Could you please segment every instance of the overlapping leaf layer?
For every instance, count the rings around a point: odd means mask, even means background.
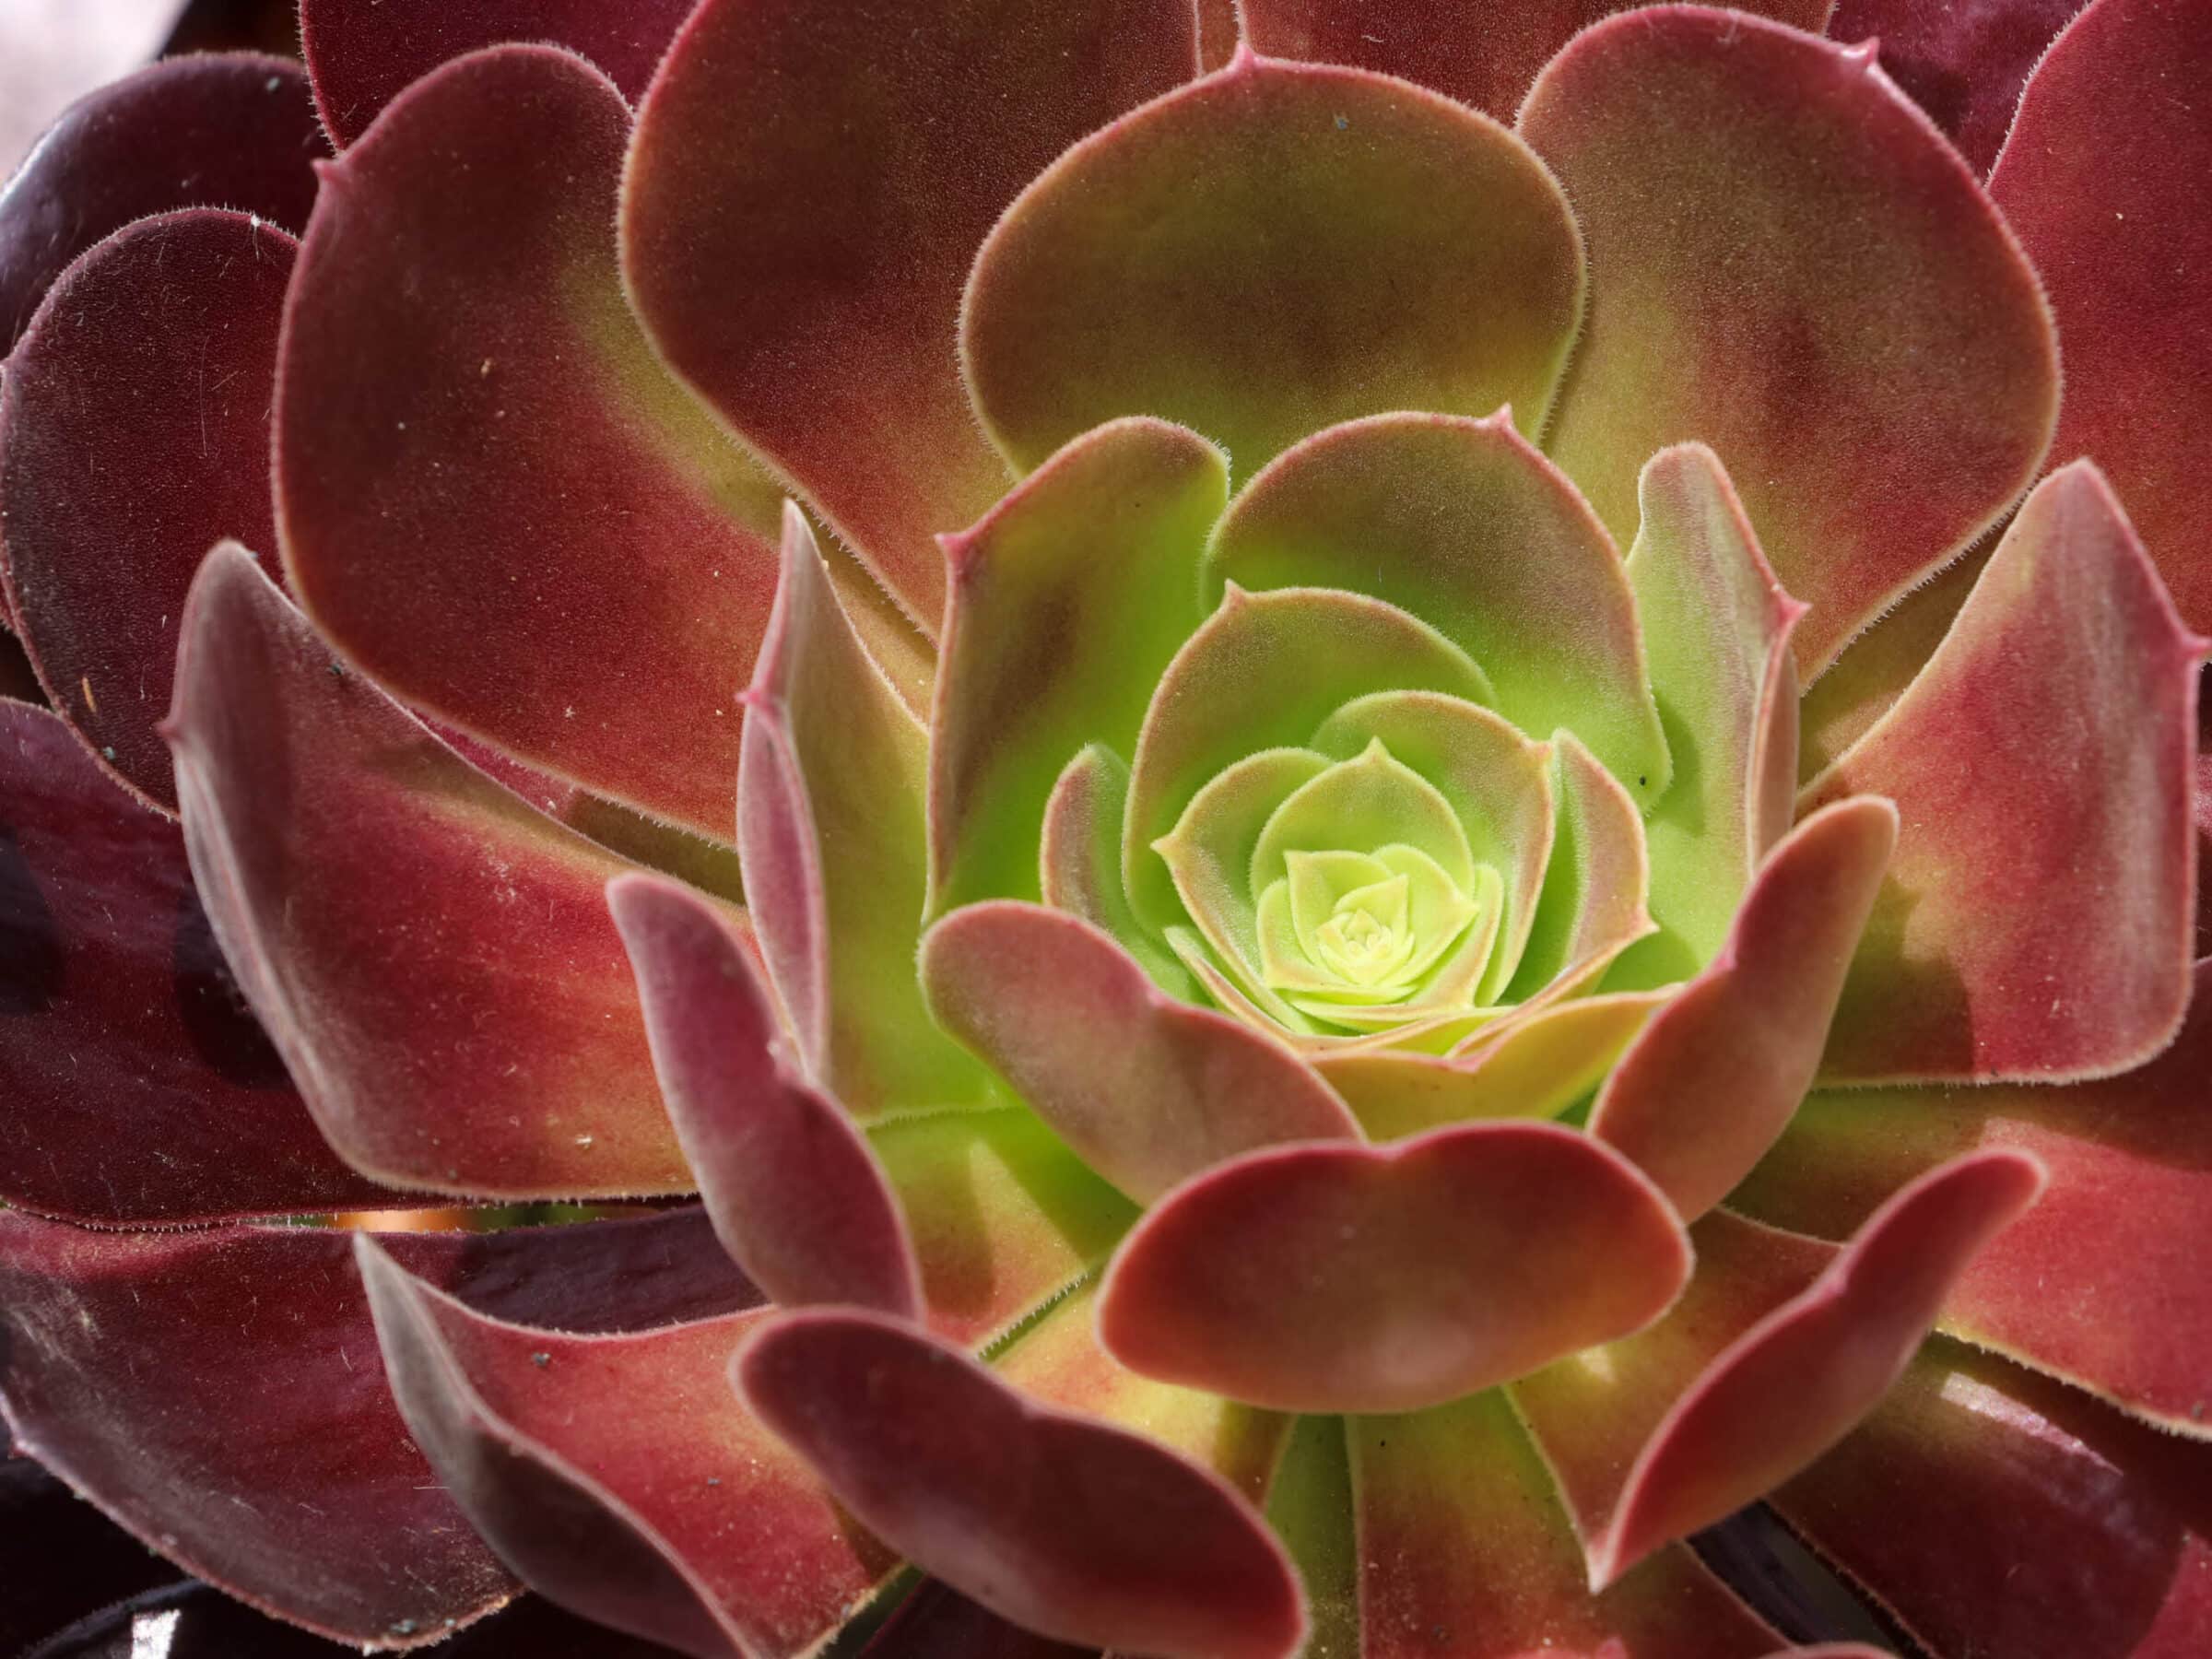
[[[0,195],[0,593],[44,702],[0,709],[0,1401],[17,1447],[176,1568],[282,1621],[238,1641],[770,1658],[937,1655],[1758,1657],[1821,1632],[1686,1542],[1759,1500],[1929,1653],[2177,1659],[2212,1646],[2212,1526],[2199,1463],[2212,1379],[2200,734],[2206,477],[2189,451],[2212,380],[2211,6],[2202,0],[1920,5],[1420,6],[1329,0],[659,0],[632,6],[302,0],[305,67],[240,55],[164,63],[78,105]],[[504,1230],[274,1224],[431,1203],[646,1200],[654,1213]],[[0,1592],[0,1632],[31,1639],[175,1574],[136,1567]],[[25,1514],[63,1500],[22,1465]]]

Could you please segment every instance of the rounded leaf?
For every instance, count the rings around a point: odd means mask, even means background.
[[[1409,407],[1477,416],[1511,403],[1531,431],[1541,426],[1581,310],[1581,244],[1559,187],[1527,147],[1494,122],[1428,91],[1360,70],[1268,62],[1245,50],[1225,69],[1135,112],[1076,146],[1028,186],[982,244],[963,301],[959,347],[970,389],[984,429],[1018,472],[1031,470],[1075,434],[1118,416],[1147,413],[1180,422],[1224,445],[1241,478],[1309,433],[1355,417]]]
[[[1137,1371],[1279,1409],[1323,1412],[1406,1411],[1440,1404],[1524,1373],[1583,1347],[1626,1335],[1663,1314],[1689,1277],[1689,1244],[1661,1193],[1621,1158],[1582,1134],[1544,1123],[1500,1122],[1453,1126],[1384,1147],[1320,1144],[1260,1150],[1194,1177],[1152,1208],[1118,1251],[1100,1296],[1100,1329],[1109,1352]]]

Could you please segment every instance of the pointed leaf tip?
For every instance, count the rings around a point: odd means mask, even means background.
[[[2108,1078],[2065,1086],[1920,1087],[1816,1092],[1732,1203],[1763,1221],[1829,1239],[1847,1235],[1879,1201],[1926,1167],[1970,1146],[2006,1145],[2035,1154],[2052,1171],[2052,1187],[2037,1206],[1976,1258],[1945,1301],[1943,1330],[1989,1351],[2000,1352],[2175,1435],[2212,1440],[2212,1281],[2199,1267],[2212,1253],[2212,1117],[2202,1105],[2212,1067],[2212,957],[2196,962],[2189,1014],[2174,1041],[2144,1065]]]
[[[851,1522],[802,1462],[726,1394],[730,1352],[767,1314],[759,1309],[622,1335],[582,1336],[489,1317],[412,1274],[393,1252],[359,1234],[355,1246],[394,1396],[439,1484],[510,1567],[534,1589],[600,1623],[642,1635],[698,1659],[814,1652],[896,1568],[890,1551]]]
[[[1985,1150],[1957,1159],[1913,1182],[1879,1208],[1811,1287],[1759,1321],[1716,1358],[1672,1407],[1638,1454],[1609,1523],[1590,1551],[1590,1584],[1600,1591],[1660,1546],[1711,1524],[1783,1481],[1836,1443],[1888,1392],[1929,1329],[1947,1292],[1981,1247],[2034,1203],[2049,1179],[2040,1159],[2014,1150]]]
[[[1865,37],[1877,46],[1879,67],[1947,136],[1978,177],[1987,178],[2015,121],[2024,85],[2059,30],[2083,9],[2082,0],[2007,0],[2003,6],[1927,6],[1917,0],[1837,0],[1825,31],[1834,40],[1852,41]]]
[[[1656,799],[1667,783],[1668,756],[1647,680],[1634,597],[1614,542],[1568,478],[1511,425],[1507,408],[1482,418],[1399,412],[1347,421],[1303,438],[1249,479],[1215,528],[1206,563],[1209,584],[1233,581],[1250,592],[1309,586],[1348,590],[1392,604],[1431,626],[1479,665],[1493,692],[1484,700],[1530,735],[1570,725],[1642,802]]]
[[[225,543],[205,560],[184,606],[171,722],[186,849],[218,942],[324,1135],[353,1166],[394,1186],[518,1198],[688,1191],[691,1182],[655,1088],[631,976],[605,900],[606,881],[629,866],[480,772],[338,659],[240,546]]]
[[[770,1002],[743,947],[712,906],[670,880],[629,874],[609,882],[606,898],[636,972],[648,1035],[665,1100],[721,1240],[740,1266],[781,1305],[844,1302],[917,1319],[924,1311],[918,1268],[899,1206],[863,1136],[839,1105],[806,1080],[789,1061]]]
[[[788,501],[783,512],[780,583],[748,693],[737,774],[737,839],[747,900],[768,974],[794,1030],[806,1073],[863,1120],[894,1109],[940,1109],[978,1104],[988,1088],[980,1069],[931,1023],[913,973],[913,956],[927,889],[926,802],[928,734],[859,637],[805,514]]]
[[[691,11],[640,106],[620,207],[622,254],[639,314],[674,371],[803,495],[924,629],[935,636],[945,589],[934,533],[979,518],[1009,482],[967,407],[951,345],[963,282],[977,247],[1017,192],[1070,144],[1191,76],[1196,59],[1192,0],[1111,0],[1100,6],[1027,0],[980,6],[946,0],[707,0]]]
[[[1745,1177],[1784,1129],[1814,1078],[1842,985],[1898,839],[1899,814],[1888,800],[1862,795],[1839,802],[1809,817],[1778,845],[1758,872],[1717,959],[1659,1010],[1606,1078],[1591,1115],[1588,1132],[1629,1156],[1661,1185],[1686,1222],[1694,1221]]]
[[[1187,1659],[1289,1659],[1305,1639],[1308,1614],[1295,1571],[1263,1521],[1222,1478],[1146,1438],[1093,1418],[1030,1402],[966,1355],[911,1327],[877,1315],[824,1310],[775,1316],[741,1347],[732,1366],[735,1387],[759,1417],[811,1463],[855,1516],[921,1566],[1014,1622],[1048,1637]]]
[[[2082,8],[2066,0],[2041,0],[2043,37],[2065,22],[2044,56],[2016,59],[2029,77],[1989,179],[1989,192],[2007,217],[2044,283],[2064,344],[2065,388],[2053,454],[2090,454],[2105,468],[2191,624],[2212,629],[2212,560],[2205,557],[2202,531],[2212,500],[2199,441],[2212,417],[2212,215],[2204,210],[2204,180],[2212,171],[2212,122],[2197,91],[2212,75],[2212,15],[2199,0],[2106,0]]]
[[[1795,784],[1799,685],[1790,639],[1808,607],[1789,594],[1776,577],[1720,458],[1705,443],[1684,442],[1664,448],[1644,464],[1637,479],[1638,533],[1626,562],[1655,699],[1682,785],[1656,797],[1646,832],[1652,865],[1652,908],[1665,935],[1639,958],[1649,966],[1643,982],[1682,977],[1712,959],[1753,874],[1790,822]]]
[[[1133,754],[1150,691],[1178,647],[1200,620],[1198,569],[1207,535],[1227,500],[1228,458],[1197,434],[1153,418],[1115,420],[1073,440],[968,530],[939,539],[947,555],[949,592],[929,759],[929,914],[933,919],[968,901],[1038,897],[1037,844],[1046,802],[1058,770],[1087,743]]]
[[[2138,1065],[2170,1042],[2186,1010],[2194,950],[2193,802],[2200,652],[2101,473],[2078,460],[2047,477],[2021,506],[1942,641],[1892,707],[1801,794],[1801,810],[1863,791],[1895,800],[1904,830],[1844,988],[1821,1069],[1829,1084],[2011,1079],[2055,1083],[2112,1075]]]
[[[739,732],[728,692],[761,638],[772,591],[775,492],[763,474],[665,372],[628,306],[611,230],[630,116],[617,88],[587,62],[554,46],[502,44],[436,65],[400,94],[339,165],[310,226],[288,299],[275,413],[274,482],[285,567],[305,609],[360,664],[411,703],[534,764],[705,838],[725,841]],[[351,18],[406,10],[436,39],[421,0],[341,9]]]
[[[2058,347],[2033,269],[1964,162],[1879,71],[1830,41],[1735,10],[1671,5],[1619,13],[1583,30],[1543,69],[1518,114],[1517,130],[1559,174],[1587,241],[1591,291],[1570,378],[1548,429],[1547,449],[1624,542],[1634,526],[1636,469],[1661,444],[1691,431],[1726,457],[1783,582],[1816,607],[1794,637],[1796,658],[1809,681],[1866,625],[1994,523],[2036,475],[2058,410]]]

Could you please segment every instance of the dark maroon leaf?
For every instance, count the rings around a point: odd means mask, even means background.
[[[295,234],[303,229],[317,189],[311,160],[327,153],[308,91],[307,78],[297,63],[254,53],[194,55],[164,61],[92,92],[71,106],[49,130],[0,199],[0,349],[13,346],[48,288],[72,260],[117,229],[146,216],[194,206],[222,206],[258,216]]]
[[[515,1588],[409,1439],[388,1387],[364,1292],[352,1266],[353,1234],[319,1229],[239,1227],[181,1234],[95,1233],[16,1213],[0,1216],[0,1404],[17,1441],[117,1522],[180,1566],[288,1620],[351,1642],[406,1645],[440,1637],[503,1603]],[[386,1248],[411,1271],[488,1311],[571,1330],[636,1329],[751,1305],[757,1296],[733,1274],[699,1211],[689,1209],[632,1219],[494,1234],[387,1234]]]
[[[179,828],[130,798],[51,712],[0,700],[0,1201],[95,1223],[171,1222],[391,1205],[391,1191],[348,1170],[324,1142],[233,984],[194,892]]]
[[[15,347],[0,394],[0,551],[12,616],[49,700],[114,773],[165,811],[176,807],[171,758],[156,729],[168,706],[185,594],[208,547],[229,536],[263,549],[276,546],[269,477],[270,410],[281,310],[297,245],[289,234],[246,215],[197,207],[138,221],[100,244],[62,276]]]
[[[2081,7],[2084,0],[1840,0],[1828,24],[1828,35],[1847,44],[1877,37],[1880,66],[1941,128],[1979,174],[1986,175],[2012,124],[2022,87],[2054,35]]]
[[[301,39],[319,108],[330,131],[341,145],[353,144],[389,101],[408,85],[445,62],[479,48],[503,42],[550,42],[571,48],[594,62],[633,103],[641,97],[672,35],[693,8],[694,0],[300,0]]]

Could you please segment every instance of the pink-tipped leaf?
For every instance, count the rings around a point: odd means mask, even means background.
[[[2197,678],[2206,643],[2189,634],[2108,485],[2089,463],[2072,463],[2038,487],[2012,524],[1942,644],[1891,710],[1804,792],[1804,809],[1859,792],[1890,796],[1902,820],[1898,850],[1843,992],[1821,1073],[1830,1083],[2012,1078],[2053,1082],[2122,1071],[2144,1062],[2172,1038],[2187,1002],[2194,935],[2194,768]]]
[[[1110,1351],[1135,1371],[1282,1410],[1399,1412],[1439,1404],[1533,1370],[1569,1351],[1630,1333],[1661,1315],[1690,1274],[1689,1245],[1660,1192],[1616,1153],[1583,1135],[1545,1123],[1499,1122],[1456,1125],[1386,1147],[1318,1144],[1260,1150],[1193,1178],[1151,1209],[1116,1253],[1100,1300],[1100,1332]]]
[[[780,1304],[850,1303],[913,1318],[923,1312],[919,1275],[900,1210],[862,1135],[841,1107],[798,1074],[747,951],[711,903],[667,880],[640,875],[617,877],[607,899],[637,975],[647,1032],[671,1119],[723,1241],[735,1261]]]
[[[1541,1451],[1584,1553],[1604,1537],[1639,1453],[1677,1401],[1726,1348],[1761,1320],[1811,1287],[1837,1255],[1838,1246],[1752,1223],[1724,1208],[1710,1212],[1689,1229],[1699,1270],[1668,1316],[1633,1335],[1566,1358],[1512,1383],[1510,1391],[1516,1414]]]
[[[1807,681],[1894,600],[1969,545],[2027,487],[2045,454],[2058,400],[2055,338],[2031,269],[1965,163],[1878,69],[1874,55],[1737,12],[1679,5],[1624,14],[1587,29],[1544,69],[1519,112],[1518,131],[1559,175],[1589,247],[1590,300],[1566,393],[1547,433],[1547,448],[1625,545],[1635,524],[1637,469],[1665,444],[1692,438],[1710,444],[1727,465],[1782,583],[1812,608],[1794,638]]]
[[[2212,1439],[2212,1285],[2196,1267],[2212,1245],[2212,1124],[2200,1105],[2212,1060],[2212,965],[2198,963],[2189,1018],[2171,1046],[2145,1065],[2105,1080],[2062,1087],[1916,1088],[1816,1093],[1733,1201],[1772,1223],[1830,1238],[1847,1235],[1869,1211],[1931,1162],[1979,1147],[2011,1147],[2041,1159],[2052,1182],[2040,1204],[1975,1258],[1947,1300],[1942,1328],[2063,1379],[2173,1433]]]
[[[998,1613],[1046,1636],[1185,1659],[1287,1659],[1301,1646],[1307,1617],[1294,1571],[1258,1515],[1222,1478],[1144,1437],[1085,1416],[1031,1403],[966,1356],[880,1314],[809,1310],[778,1316],[747,1341],[735,1360],[736,1385],[754,1413],[805,1457],[857,1518],[925,1568]]]
[[[1032,905],[995,900],[961,909],[936,924],[924,940],[920,972],[932,1010],[945,1028],[994,1068],[1092,1168],[1138,1201],[1149,1201],[1192,1174],[1257,1147],[1290,1141],[1358,1139],[1358,1125],[1340,1100],[1288,1050],[1225,1015],[1168,997],[1111,937],[1072,914]]]
[[[865,1119],[892,1110],[977,1105],[989,1090],[982,1071],[932,1023],[914,977],[914,954],[928,882],[924,803],[929,762],[927,732],[868,654],[839,598],[804,513],[786,502],[777,604],[746,701],[746,730],[737,776],[737,836],[747,899],[767,968],[806,1072],[848,1109]]]
[[[1637,484],[1641,525],[1626,563],[1657,704],[1678,781],[1659,797],[1644,830],[1652,865],[1652,908],[1663,932],[1647,948],[1668,957],[1667,967],[1695,971],[1717,953],[1754,873],[1790,822],[1796,783],[1797,678],[1789,638],[1806,608],[1782,591],[1717,456],[1700,443],[1665,449],[1644,465]]]
[[[1086,744],[1100,743],[1123,758],[1133,754],[1149,696],[1171,658],[1200,620],[1198,571],[1206,535],[1227,500],[1227,458],[1196,434],[1153,419],[1114,421],[1075,440],[970,530],[943,539],[951,576],[930,749],[930,915],[978,900],[1039,898],[1038,843],[1046,802],[1061,771]]]
[[[1609,1584],[1659,1546],[1716,1521],[1802,1468],[1842,1438],[1896,1380],[1931,1325],[1947,1290],[1977,1250],[2034,1202],[2047,1177],[2036,1159],[2010,1151],[1992,1151],[1952,1161],[1912,1183],[1877,1213],[1811,1287],[1765,1317],[1720,1354],[1668,1412],[1636,1457],[1606,1527],[1590,1550],[1592,1586]]]
[[[734,697],[763,633],[773,593],[773,488],[657,364],[623,297],[611,224],[630,118],[613,84],[570,53],[508,44],[443,65],[406,90],[368,136],[328,169],[287,308],[276,418],[275,476],[285,568],[304,606],[349,655],[410,703],[541,768],[696,832],[726,841],[742,713]]]
[[[1896,843],[1899,815],[1887,801],[1861,796],[1840,801],[1807,818],[1760,865],[1715,961],[1657,1011],[1605,1080],[1590,1117],[1589,1133],[1618,1149],[1655,1180],[1685,1220],[1694,1220],[1727,1194],[1779,1137],[1813,1080],[1844,981]]]
[[[1849,646],[1818,681],[1804,689],[1798,704],[1798,769],[1801,782],[1818,775],[1888,711],[1944,639],[2002,535],[1994,530],[1929,581],[1912,591]]]

